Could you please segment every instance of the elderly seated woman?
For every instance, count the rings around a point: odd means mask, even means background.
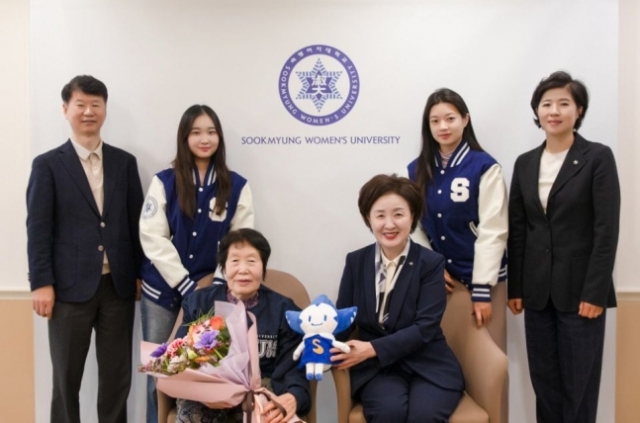
[[[375,423],[436,422],[448,422],[462,395],[464,384],[462,372],[455,356],[446,343],[440,324],[446,305],[443,256],[412,242],[409,235],[416,227],[424,208],[423,191],[411,180],[397,176],[377,175],[361,188],[358,204],[362,218],[377,242],[348,254],[338,294],[337,308],[357,306],[358,310],[354,326],[358,331],[357,338],[346,342],[352,349],[346,354],[334,348],[332,357],[337,369],[350,369],[352,396],[362,403],[366,421]],[[348,331],[338,337],[344,339],[350,335]]]
[[[309,411],[311,405],[309,386],[302,369],[298,368],[292,357],[292,353],[301,340],[301,336],[291,330],[285,319],[285,310],[299,310],[292,300],[262,285],[266,272],[267,262],[271,252],[269,243],[261,233],[252,229],[245,228],[228,233],[219,246],[218,261],[227,280],[227,284],[218,284],[196,291],[184,300],[182,308],[184,313],[183,323],[188,323],[196,320],[202,311],[211,309],[215,301],[225,301],[235,303],[242,301],[247,309],[256,316],[259,348],[260,364],[263,385],[277,394],[272,398],[284,408],[286,416],[272,401],[265,406],[264,414],[266,423],[277,423],[287,421],[295,414],[304,415]],[[198,423],[224,423],[236,417],[242,422],[242,412],[237,408],[224,410],[211,409],[200,403],[179,398],[177,402],[178,410],[177,423],[187,422]],[[177,333],[178,337],[186,336],[187,330],[184,324]]]

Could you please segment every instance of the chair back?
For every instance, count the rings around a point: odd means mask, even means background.
[[[264,285],[273,290],[293,300],[296,305],[302,309],[306,307],[310,304],[310,298],[305,288],[299,280],[291,274],[281,271],[273,269],[267,269]]]
[[[472,309],[470,293],[462,284],[457,283],[453,293],[449,295],[447,306],[441,322],[441,326],[448,344],[453,351],[461,366],[465,379],[466,391],[480,407],[484,409],[489,415],[491,423],[498,423],[503,422],[503,401],[506,396],[508,385],[508,360],[505,354],[495,343],[485,327],[478,329],[471,313]]]
[[[477,329],[471,315],[471,299],[468,291],[462,284],[457,284],[453,294],[449,296],[447,306],[441,324],[446,339],[461,365],[466,383],[466,391],[456,409],[450,418],[451,423],[503,423],[507,421],[502,412],[507,385],[507,357],[494,342],[485,328]],[[338,403],[338,423],[365,423],[362,404],[352,402],[349,370],[332,369]]]
[[[264,283],[265,286],[293,300],[296,305],[302,309],[306,307],[310,304],[310,298],[304,286],[297,278],[290,274],[282,271],[268,268],[266,272]],[[311,408],[305,420],[309,423],[316,423],[316,401],[317,381],[310,381]]]

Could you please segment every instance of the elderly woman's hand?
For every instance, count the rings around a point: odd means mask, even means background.
[[[330,352],[332,353],[331,362],[342,361],[334,366],[338,369],[347,369],[369,358],[375,357],[377,355],[371,343],[357,340],[350,340],[345,343],[350,347],[350,353],[345,353],[337,348],[332,348]]]
[[[283,415],[280,409],[271,401],[265,405],[262,415],[265,415],[265,423],[279,423],[287,421],[294,416],[297,408],[297,402],[294,396],[289,393],[285,393],[279,396],[273,396],[272,399],[278,402],[286,410],[286,415]]]

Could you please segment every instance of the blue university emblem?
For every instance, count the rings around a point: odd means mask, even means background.
[[[142,212],[142,219],[146,219],[150,218],[154,216],[158,210],[158,204],[155,198],[151,196],[148,196],[145,201]]]
[[[312,45],[299,50],[288,59],[282,69],[279,76],[279,93],[283,104],[287,111],[299,121],[312,125],[328,125],[336,122],[344,117],[353,109],[358,97],[360,85],[358,72],[350,58],[340,50],[326,45]]]

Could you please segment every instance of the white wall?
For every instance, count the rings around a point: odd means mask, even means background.
[[[637,218],[640,208],[640,172],[637,167],[640,156],[640,148],[637,143],[640,138],[640,24],[640,3],[636,0],[620,0],[619,53],[619,96],[618,154],[616,158],[620,173],[622,194],[621,230],[617,259],[616,283],[618,292],[640,292],[640,280],[637,276],[638,253],[640,249],[640,223]]]
[[[0,289],[5,296],[23,290],[26,286],[27,267],[26,262],[26,234],[25,227],[26,213],[25,188],[30,166],[30,144],[28,140],[28,98],[27,94],[28,66],[28,2],[24,0],[5,0],[0,3],[0,93],[0,126],[2,130],[2,139],[0,143],[0,177],[3,199],[0,206],[0,232],[4,238],[0,246],[0,260],[3,276],[0,280]]]
[[[19,142],[14,149],[2,143],[3,157],[18,156],[2,167],[3,180],[12,182],[7,191],[13,206],[1,223],[13,242],[2,257],[12,277],[0,281],[0,288],[24,287],[24,190],[26,183],[25,159],[62,143],[69,132],[60,112],[59,90],[74,74],[90,73],[104,80],[110,89],[109,114],[104,133],[105,140],[137,154],[145,186],[151,175],[172,160],[177,123],[183,110],[196,101],[209,104],[219,112],[225,130],[230,166],[250,180],[255,196],[259,227],[273,244],[272,266],[295,273],[313,294],[326,293],[335,297],[345,253],[372,240],[357,214],[356,200],[359,187],[373,174],[399,170],[418,153],[421,112],[427,95],[434,89],[446,85],[462,93],[471,109],[475,128],[482,145],[502,163],[509,179],[516,155],[542,142],[542,134],[532,124],[528,100],[538,80],[558,68],[569,70],[588,84],[593,99],[582,132],[586,137],[616,147],[618,112],[618,10],[616,1],[515,2],[495,0],[479,3],[466,1],[422,3],[401,1],[231,2],[115,1],[31,0],[30,37],[31,143]],[[332,45],[345,51],[355,62],[362,80],[360,98],[351,115],[329,127],[315,128],[298,123],[285,112],[277,95],[277,75],[287,57],[303,46],[316,43]],[[511,422],[533,422],[533,398],[528,379],[521,319],[509,319],[511,390]],[[402,137],[399,146],[242,146],[238,140],[246,135],[394,135]],[[615,312],[610,313],[599,422],[613,420],[613,371]],[[46,422],[50,392],[50,370],[47,360],[37,361],[37,422]],[[91,360],[83,393],[83,421],[95,421],[95,364]],[[143,377],[135,377],[130,421],[140,421],[143,408]],[[320,410],[334,410],[333,390],[329,381],[320,384]],[[624,162],[639,156],[635,147],[624,144],[634,154],[621,156],[622,138],[617,153],[622,175],[634,167]],[[43,321],[36,321],[36,337],[42,358],[46,353],[46,329]],[[17,121],[26,118],[14,104],[1,103],[2,118],[18,113]],[[618,287],[638,288],[636,279],[620,277],[622,265],[618,264]],[[13,71],[18,82],[23,81],[27,63]],[[27,140],[25,125],[15,138]],[[321,421],[332,422],[332,412],[324,413]],[[12,43],[7,43],[18,54],[24,50]],[[24,9],[26,0],[12,2]],[[620,95],[633,96],[621,86]],[[24,91],[24,85],[6,86]]]

